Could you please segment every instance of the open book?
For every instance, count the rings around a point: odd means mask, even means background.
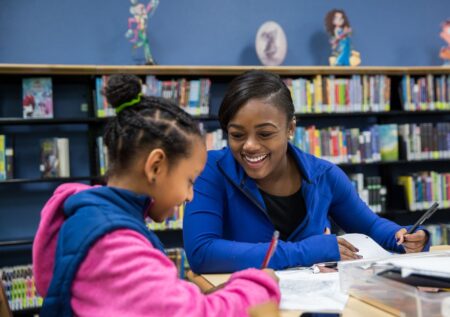
[[[353,233],[349,234],[345,234],[340,236],[349,242],[354,246],[360,250],[357,254],[362,256],[364,260],[368,259],[383,258],[388,257],[392,254],[383,248],[376,242],[373,239],[366,235],[357,233]]]

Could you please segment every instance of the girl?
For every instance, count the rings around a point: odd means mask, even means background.
[[[144,218],[148,216],[156,221],[162,221],[173,213],[173,207],[193,199],[193,182],[203,169],[206,158],[206,152],[204,142],[196,122],[177,106],[163,99],[142,96],[140,79],[132,75],[115,75],[110,78],[106,91],[107,100],[116,109],[117,115],[106,128],[105,140],[111,165],[107,185],[103,187],[91,187],[80,184],[66,184],[58,187],[53,196],[44,207],[41,220],[33,247],[33,261],[38,293],[45,297],[40,316],[244,316],[249,306],[272,300],[279,302],[280,296],[273,271],[248,270],[234,274],[224,288],[208,296],[203,295],[196,286],[177,278],[176,266],[165,256],[161,243],[156,236],[145,227]]]

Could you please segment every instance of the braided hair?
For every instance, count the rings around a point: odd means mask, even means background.
[[[170,165],[182,157],[189,157],[191,148],[191,136],[202,136],[201,131],[197,123],[193,118],[174,103],[166,99],[155,97],[142,96],[139,102],[122,110],[113,118],[107,124],[104,137],[105,143],[108,149],[108,157],[110,165],[108,174],[116,174],[128,167],[137,156],[142,153],[148,153],[154,149],[161,148],[165,153]],[[141,93],[142,88],[140,79],[136,75],[122,74],[110,76],[105,91],[106,98],[113,108],[117,108],[135,98]]]

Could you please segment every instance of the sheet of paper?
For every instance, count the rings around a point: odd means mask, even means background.
[[[407,254],[400,256],[393,257],[382,261],[376,261],[380,264],[384,264],[384,263],[393,265],[402,269],[402,274],[407,275],[414,273],[419,273],[427,275],[440,276],[450,278],[450,252],[446,251],[437,254],[431,253],[425,253]]]
[[[359,249],[358,254],[363,256],[363,259],[368,259],[383,258],[391,256],[391,253],[382,248],[380,245],[367,235],[355,233],[346,234],[339,237],[343,238]]]
[[[280,280],[281,299],[280,308],[288,310],[316,311],[327,312],[342,312],[348,299],[348,295],[346,295],[340,291],[339,282],[339,277],[338,273],[322,273],[314,274],[312,270],[299,269],[295,270],[277,271],[276,273]]]

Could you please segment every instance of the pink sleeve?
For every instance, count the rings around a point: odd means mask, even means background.
[[[178,278],[176,267],[166,256],[156,249],[141,235],[131,230],[121,229],[107,235],[101,239],[94,245],[81,265],[72,286],[72,307],[76,316],[127,316],[131,317],[146,316],[247,316],[246,310],[250,306],[272,300],[280,301],[279,285],[264,273],[255,269],[251,269],[235,273],[231,277],[226,287],[212,294],[206,296],[201,293],[197,286]]]

